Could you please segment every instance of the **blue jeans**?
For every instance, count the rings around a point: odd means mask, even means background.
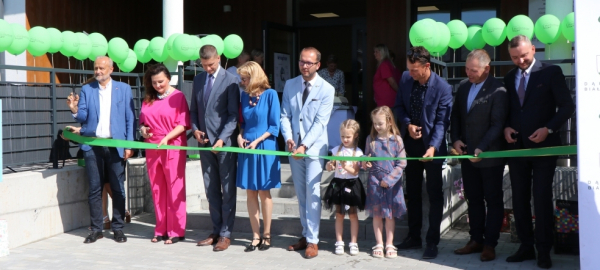
[[[122,230],[124,225],[123,218],[125,214],[125,194],[124,190],[125,170],[125,161],[120,157],[116,148],[102,147],[98,147],[94,146],[90,151],[84,151],[85,167],[89,182],[89,192],[88,199],[90,211],[91,225],[92,231],[98,232],[102,232],[103,217],[102,214],[102,199],[103,179],[106,179],[110,186],[112,191],[113,216],[111,226],[114,231]]]

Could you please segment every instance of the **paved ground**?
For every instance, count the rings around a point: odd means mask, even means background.
[[[223,252],[213,252],[211,247],[196,247],[196,242],[208,235],[209,231],[189,230],[186,234],[186,241],[167,246],[161,242],[154,244],[150,242],[153,232],[153,215],[145,214],[135,218],[131,224],[126,225],[125,232],[129,238],[127,243],[119,244],[112,241],[112,233],[104,232],[105,237],[92,244],[82,244],[88,232],[86,227],[11,250],[9,256],[0,258],[0,269],[6,270],[11,269],[264,269],[411,269],[537,269],[534,261],[510,264],[505,262],[506,257],[518,249],[518,244],[508,243],[508,235],[503,235],[497,250],[498,257],[495,261],[482,263],[477,254],[460,256],[452,254],[453,250],[465,244],[468,234],[464,229],[453,229],[444,235],[439,246],[440,255],[435,260],[421,260],[422,250],[401,251],[396,259],[374,259],[367,252],[375,242],[359,242],[360,254],[356,256],[344,255],[339,256],[332,254],[334,239],[321,239],[319,256],[310,260],[302,258],[302,252],[287,252],[284,248],[298,238],[283,235],[273,237],[273,247],[267,251],[243,252],[245,245],[249,243],[251,235],[246,233],[236,233],[229,249]],[[552,255],[554,265],[553,269],[579,269],[579,257],[570,255]]]

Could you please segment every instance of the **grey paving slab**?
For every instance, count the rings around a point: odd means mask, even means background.
[[[105,237],[92,244],[82,244],[88,228],[83,228],[11,250],[9,256],[0,258],[0,269],[165,269],[354,269],[414,269],[418,270],[433,269],[537,269],[535,261],[528,261],[521,263],[506,263],[504,259],[518,249],[518,244],[510,243],[503,237],[498,247],[498,258],[491,262],[480,262],[477,254],[459,256],[452,253],[454,249],[465,244],[468,238],[468,233],[462,230],[451,230],[443,236],[439,246],[440,253],[437,259],[430,260],[421,260],[422,250],[399,251],[398,258],[392,259],[377,259],[370,256],[369,250],[375,243],[371,240],[359,241],[360,254],[356,256],[333,254],[335,239],[324,239],[319,245],[319,256],[310,260],[302,258],[303,252],[289,252],[284,248],[297,240],[297,236],[285,235],[274,235],[272,241],[273,247],[267,251],[243,252],[251,237],[250,233],[234,233],[231,248],[222,252],[213,252],[211,247],[197,247],[196,242],[207,236],[210,232],[205,230],[193,229],[186,231],[186,240],[173,245],[149,242],[153,232],[153,216],[148,214],[135,217],[131,224],[127,224],[124,231],[128,237],[128,243],[119,244],[113,241],[111,232],[104,232]],[[579,269],[579,257],[570,255],[553,255],[553,269]],[[397,243],[404,235],[397,235]]]

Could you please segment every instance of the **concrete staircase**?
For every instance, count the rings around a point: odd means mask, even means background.
[[[301,236],[302,228],[299,217],[299,211],[298,204],[291,174],[290,166],[284,161],[281,165],[281,173],[282,183],[280,188],[272,189],[271,193],[273,200],[273,205],[272,226],[271,233],[277,235],[285,234],[288,235]],[[200,210],[188,211],[187,227],[190,229],[212,230],[212,224],[208,209],[208,202],[205,195],[200,198]],[[237,192],[236,217],[234,228],[234,232],[251,232],[251,228],[248,215],[246,202],[247,200],[246,191],[238,188]],[[335,239],[335,213],[323,209],[321,213],[320,234],[320,238]],[[372,219],[367,217],[366,212],[359,212],[359,240],[370,240],[374,239],[372,224]],[[335,174],[324,170],[321,183],[321,194],[323,194]],[[404,237],[408,230],[406,221],[396,222],[396,238]],[[349,240],[350,234],[350,223],[347,216],[344,223],[344,238]],[[368,175],[366,172],[361,172],[360,177],[364,184]],[[261,229],[262,227],[262,215],[261,217]]]

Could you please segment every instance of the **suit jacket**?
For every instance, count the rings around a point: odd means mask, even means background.
[[[110,129],[113,139],[134,141],[134,107],[131,88],[128,84],[112,80],[111,98]],[[99,83],[96,81],[83,86],[80,95],[80,99],[78,105],[78,111],[74,119],[82,125],[80,132],[82,136],[96,137],[96,130],[98,125],[100,113],[99,92]],[[80,144],[81,151],[88,151],[92,149],[90,145]],[[120,156],[123,157],[123,148],[117,148]]]
[[[192,127],[193,131],[200,130],[206,133],[212,146],[219,138],[224,142],[224,146],[237,146],[237,140],[231,138],[237,137],[237,132],[238,112],[240,96],[238,85],[238,77],[220,67],[214,79],[213,86],[205,108],[204,101],[204,92],[207,75],[206,71],[194,76],[193,85],[192,98],[190,112]]]
[[[427,149],[431,145],[435,147],[435,156],[444,156],[448,153],[445,135],[449,125],[452,106],[452,87],[443,79],[433,72],[431,72],[423,104],[423,109],[421,117],[422,137],[424,145]],[[410,122],[410,99],[413,88],[414,79],[410,76],[407,70],[402,75],[399,86],[394,107],[394,113],[397,120],[400,124],[400,130],[403,138],[407,138],[408,134],[408,126]],[[443,162],[443,160],[437,159],[432,162],[439,163]]]
[[[537,59],[530,71],[530,75],[522,107],[520,103],[515,84],[515,76],[519,68],[515,68],[508,72],[504,79],[504,83],[509,97],[509,114],[506,126],[511,127],[517,131],[518,141],[517,143],[508,144],[508,149],[549,147],[561,145],[560,135],[558,131],[565,122],[573,115],[575,108],[570,92],[566,84],[564,75],[561,68],[557,66],[543,63]],[[527,138],[538,129],[543,127],[546,127],[556,132],[548,135],[544,141],[536,144]]]
[[[334,94],[335,91],[333,87],[317,74],[314,83],[303,107],[302,104],[302,94],[304,89],[303,78],[299,76],[286,81],[283,93],[281,111],[281,129],[285,142],[292,138],[297,145],[302,144],[307,146],[306,154],[311,155],[327,155],[328,151],[328,142],[327,125],[333,108]]]
[[[467,153],[472,155],[477,147],[482,151],[499,151],[504,149],[506,142],[503,135],[504,126],[508,112],[507,109],[508,99],[506,91],[501,81],[500,81],[489,75],[472,103],[469,111],[467,113],[467,103],[468,97],[472,83],[467,79],[460,82],[456,95],[451,116],[451,139],[453,143],[460,140],[467,145]],[[503,165],[506,160],[498,158],[499,159],[483,159],[479,162],[473,163],[473,166],[479,168]]]

